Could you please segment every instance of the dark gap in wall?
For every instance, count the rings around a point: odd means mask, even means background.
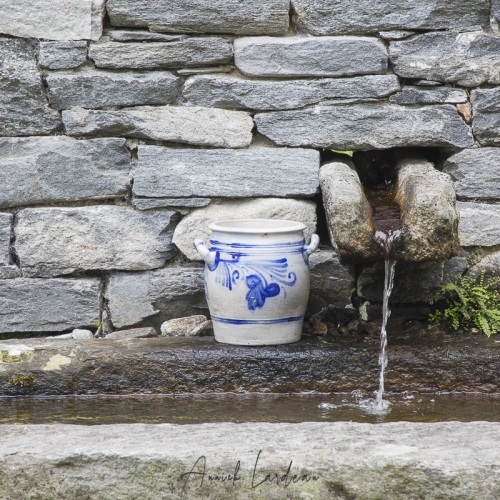
[[[103,20],[103,31],[104,31],[108,30],[111,26],[111,21],[106,7],[105,12],[105,14]]]
[[[321,244],[330,244],[330,239],[328,231],[328,226],[327,224],[326,215],[323,203],[323,198],[321,192],[312,199],[317,205],[317,211],[316,209],[317,217],[317,228],[316,233],[320,238]]]
[[[288,30],[290,34],[297,34],[298,15],[294,7],[292,2],[290,2],[289,9],[289,30]]]
[[[9,245],[9,263],[15,265],[21,269],[20,260],[15,247],[15,225],[17,221],[17,213],[13,213],[13,217],[12,221],[10,238]]]

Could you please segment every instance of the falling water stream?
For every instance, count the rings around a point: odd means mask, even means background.
[[[379,388],[376,395],[375,407],[378,411],[382,411],[386,410],[388,406],[388,402],[383,400],[385,370],[388,364],[388,360],[386,352],[387,342],[387,323],[390,316],[389,299],[393,289],[396,261],[390,257],[393,243],[401,237],[401,230],[388,230],[386,231],[377,231],[374,237],[375,241],[379,244],[384,253],[385,269],[382,316],[382,320],[380,344],[381,348],[379,358],[380,373],[379,378]]]

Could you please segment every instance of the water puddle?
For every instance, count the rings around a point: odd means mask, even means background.
[[[272,423],[329,422],[347,421],[373,423],[400,421],[421,422],[456,421],[500,421],[500,394],[491,395],[477,394],[447,394],[433,395],[409,394],[390,394],[391,405],[383,412],[377,411],[370,402],[370,394],[355,391],[350,394],[293,394],[289,395],[263,394],[176,395],[112,396],[89,396],[34,398],[0,398],[0,424],[79,424],[83,425],[145,423],[197,424],[223,422],[268,422]]]

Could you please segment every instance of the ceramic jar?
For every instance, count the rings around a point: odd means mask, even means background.
[[[303,321],[309,295],[310,281],[308,257],[318,246],[319,238],[316,234],[312,236],[310,244],[306,245],[303,232],[305,224],[287,220],[255,219],[251,220],[230,220],[209,224],[212,231],[209,248],[202,240],[195,240],[195,246],[205,262],[205,291],[214,329],[215,339],[223,343],[246,345],[270,345],[297,342],[301,336]]]

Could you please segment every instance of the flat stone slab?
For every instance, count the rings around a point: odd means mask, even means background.
[[[61,124],[61,120],[58,112],[50,108],[43,89],[41,77],[37,65],[37,52],[35,44],[28,40],[4,37],[0,37],[0,136],[48,135],[56,131]],[[2,20],[5,10],[9,8],[4,7],[2,11]]]
[[[474,143],[471,130],[462,119],[453,105],[435,105],[420,107],[407,107],[380,103],[329,106],[317,106],[303,110],[270,112],[256,114],[255,121],[258,131],[279,145],[294,146],[307,146],[329,148],[340,150],[360,150],[383,149],[394,147],[421,146],[452,146],[462,148],[471,147]]]
[[[148,43],[131,43],[107,42],[92,44],[89,49],[89,57],[94,60],[96,67],[112,69],[167,69],[172,68],[206,66],[231,63],[233,58],[233,48],[231,42],[225,38],[215,37],[193,37],[175,41]]]
[[[481,145],[491,145],[496,146],[500,145],[500,88],[492,88],[490,89],[478,89],[471,92],[471,100],[473,108],[473,132],[475,137]]]
[[[300,108],[309,105],[336,99],[369,99],[385,97],[399,90],[399,83],[395,75],[370,75],[348,78],[328,78],[304,80],[262,80],[246,79],[229,75],[200,75],[189,78],[186,82],[183,89],[183,96],[191,104],[203,106],[212,106],[231,109],[277,110]]]
[[[123,42],[169,42],[181,40],[187,38],[188,35],[182,34],[170,34],[156,33],[144,30],[126,30],[115,29],[106,31],[104,36],[109,37],[110,41]]]
[[[469,199],[500,199],[500,147],[483,147],[485,148],[467,149],[449,157],[444,164],[443,172],[448,173],[454,182],[456,193],[458,197]]]
[[[10,0],[0,0],[0,10],[2,14],[0,21],[0,33],[25,38],[37,38],[53,40],[74,40],[87,39],[96,40],[102,35],[103,21],[105,10],[105,0],[37,0],[35,9],[31,0],[18,0],[14,3]]]
[[[328,76],[345,76],[386,73],[388,62],[386,48],[378,39],[366,37],[347,37],[287,37],[283,38],[269,37],[246,37],[236,39],[234,43],[235,63],[238,69],[245,75],[267,77]]]
[[[280,393],[312,391],[325,392],[375,391],[378,387],[379,372],[378,359],[380,346],[378,337],[332,336],[318,338],[306,337],[298,343],[278,346],[246,347],[218,343],[211,337],[132,339],[117,343],[104,339],[85,341],[46,338],[0,341],[0,350],[12,351],[18,343],[32,350],[29,359],[0,364],[0,396],[40,395],[161,393],[165,394],[233,392],[261,392]],[[419,334],[397,336],[389,334],[388,354],[389,364],[386,373],[385,387],[387,391],[448,392],[452,391],[499,393],[498,372],[500,367],[499,346],[485,336],[432,334],[425,330]],[[32,382],[27,385],[16,384],[12,376],[32,374]]]
[[[488,247],[500,245],[500,206],[482,203],[462,202],[458,202],[457,205],[460,213],[459,232],[460,242],[463,247],[474,246],[483,246]]]
[[[464,103],[468,101],[468,96],[465,90],[446,86],[425,88],[417,86],[404,86],[400,92],[391,97],[390,101],[402,105],[427,104],[451,104]]]
[[[407,40],[390,42],[389,53],[390,59],[396,74],[405,78],[420,79],[420,78],[449,83],[453,83],[467,87],[475,87],[485,83],[496,84],[500,83],[500,68],[498,63],[500,55],[500,38],[480,31],[463,33],[444,32],[428,33],[413,37]]]
[[[131,164],[130,154],[126,147],[124,139],[110,138],[84,140],[80,141],[64,136],[51,136],[45,137],[13,138],[0,138],[0,183],[3,187],[0,191],[0,207],[11,207],[65,201],[106,198],[113,198],[125,195],[130,182],[129,175]]]
[[[90,110],[79,108],[63,111],[63,119],[68,135],[77,136],[121,136],[133,138],[149,139],[212,147],[240,148],[248,147],[252,139],[253,120],[247,112],[224,110],[211,108],[174,106],[152,107],[145,106],[116,111]]]
[[[0,281],[0,333],[37,332],[58,332],[72,329],[76,326],[84,327],[93,326],[93,322],[99,318],[101,283],[99,279],[35,279],[20,278],[16,279],[8,279]],[[5,365],[0,363],[0,373]]]
[[[111,321],[116,328],[121,328],[136,325],[146,321],[148,325],[153,323],[159,330],[162,323],[167,320],[178,317],[200,314],[200,304],[204,305],[204,313],[207,309],[204,291],[203,267],[193,265],[184,267],[169,267],[152,271],[129,273],[114,273],[109,277],[105,293],[108,303]]]
[[[299,498],[387,498],[405,500],[414,495],[424,498],[497,498],[500,494],[498,469],[500,454],[497,444],[500,424],[493,422],[445,422],[424,424],[403,422],[381,424],[308,422],[299,424],[282,423],[278,424],[263,423],[183,425],[163,424],[152,425],[138,424],[87,426],[67,425],[4,425],[0,427],[1,450],[0,455],[0,486],[7,500],[30,495],[46,497],[76,498],[84,493],[87,498],[163,498],[167,491],[169,499],[200,498],[268,499]]]
[[[47,42],[41,41],[39,48],[39,63],[42,67],[55,70],[60,69],[66,69],[75,68],[81,65],[87,61],[88,45],[86,41],[59,41]]]
[[[171,0],[167,3],[158,5],[157,0],[108,0],[107,9],[112,26],[148,27],[152,31],[166,32],[207,33],[228,33],[240,35],[284,35],[288,29],[289,23],[289,0],[259,0],[258,4],[253,0],[212,0],[208,3],[202,0]]]
[[[175,149],[153,146],[139,145],[137,165],[134,179],[133,192],[134,196],[151,197],[252,197],[261,196],[296,197],[313,196],[319,189],[319,153],[313,150],[285,148],[262,148],[258,147],[242,150],[196,149]]]
[[[24,275],[30,277],[49,277],[73,273],[85,270],[126,270],[135,271],[159,268],[175,255],[176,250],[171,242],[174,229],[178,219],[177,214],[172,211],[139,211],[119,206],[104,205],[74,208],[64,208],[60,207],[24,209],[19,212],[16,227],[16,249]]]
[[[135,208],[139,210],[148,210],[158,208],[174,207],[179,208],[200,208],[209,205],[212,200],[211,198],[200,198],[196,197],[192,198],[150,198],[132,197],[132,203]]]
[[[111,106],[163,105],[173,103],[180,92],[180,79],[168,71],[157,71],[149,73],[129,72],[116,73],[112,71],[88,69],[90,70],[69,72],[63,71],[47,73],[46,78],[49,90],[49,102],[54,109],[69,109],[73,107],[81,107],[93,109]]]
[[[427,0],[423,2],[419,0],[394,0],[390,2],[383,0],[357,0],[354,9],[351,0],[291,0],[299,30],[304,31],[317,35],[325,35],[375,33],[386,30],[429,30],[470,28],[476,26],[488,27],[489,21],[489,0],[479,0],[475,2],[473,7],[462,0]]]

